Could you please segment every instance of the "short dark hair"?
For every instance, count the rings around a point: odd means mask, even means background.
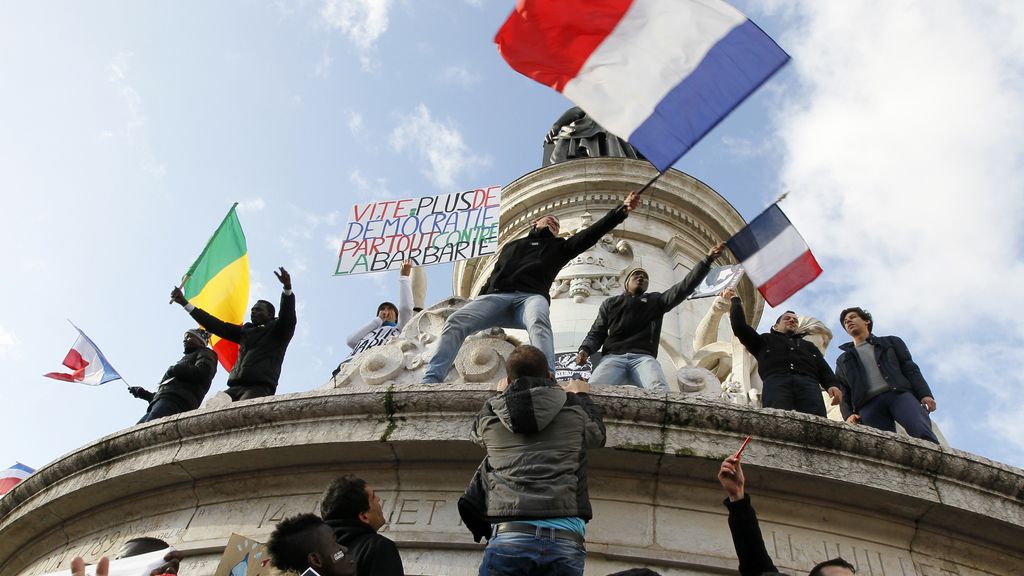
[[[796,311],[788,310],[783,313],[783,314],[779,316],[774,325],[777,325],[782,319],[786,314],[791,314],[796,315]]]
[[[269,310],[270,316],[275,318],[276,313],[276,309],[274,305],[270,302],[266,300],[257,300],[256,304],[264,304]]]
[[[607,575],[608,576],[661,576],[660,574],[650,569],[646,568],[632,568],[626,570]]]
[[[393,309],[397,316],[398,310],[396,305],[389,301],[385,301],[380,304],[377,309],[377,314],[379,314],[383,309],[388,308]]]
[[[299,573],[309,568],[308,555],[316,551],[317,543],[314,537],[314,531],[321,525],[325,524],[321,518],[312,513],[303,513],[285,519],[277,524],[267,543],[267,548],[273,564],[281,571],[292,571]]]
[[[520,345],[513,350],[510,355],[507,362],[507,367],[508,379],[512,381],[521,377],[547,377],[549,372],[547,357],[541,350],[531,345]]]
[[[369,510],[370,504],[365,480],[352,475],[345,475],[333,480],[324,493],[320,505],[320,512],[323,519],[328,520],[357,520],[360,514]]]
[[[873,332],[873,319],[871,314],[867,311],[859,307],[850,307],[843,310],[840,314],[840,325],[843,325],[847,315],[852,312],[856,314],[867,323],[869,332]]]
[[[836,557],[822,562],[813,567],[807,576],[820,576],[822,568],[833,566],[850,569],[854,573],[856,573],[856,568],[851,564],[841,557]]]
[[[123,555],[119,554],[117,558],[125,558],[139,555],[169,548],[169,544],[165,541],[161,539],[153,537],[138,537],[126,541],[121,547],[123,551],[127,547],[127,553]]]

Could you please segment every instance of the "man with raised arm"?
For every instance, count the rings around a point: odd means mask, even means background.
[[[273,273],[281,283],[283,290],[280,301],[280,317],[275,317],[274,305],[265,300],[258,300],[251,310],[250,322],[240,326],[223,321],[189,303],[178,286],[172,290],[171,297],[173,301],[183,306],[194,319],[209,332],[239,345],[238,357],[227,379],[227,394],[236,401],[273,395],[276,391],[285,354],[296,327],[295,302],[289,273],[283,267]]]
[[[605,235],[626,219],[628,215],[639,203],[639,195],[632,191],[621,205],[612,209],[602,218],[588,227],[567,238],[559,238],[559,220],[550,214],[535,220],[526,237],[510,242],[502,248],[490,276],[477,297],[449,316],[441,332],[436,349],[422,380],[423,384],[437,384],[445,379],[466,337],[478,331],[493,327],[527,329],[531,343],[542,351],[546,357],[550,371],[555,372],[554,342],[549,315],[551,286],[558,273],[571,259],[592,247]]]
[[[590,331],[580,346],[575,362],[582,366],[596,350],[603,349],[603,356],[589,379],[591,383],[627,385],[662,391],[669,390],[667,379],[657,359],[663,316],[687,298],[709,273],[711,264],[724,251],[724,242],[709,250],[706,257],[695,265],[685,278],[664,292],[646,292],[649,284],[649,276],[643,268],[636,268],[627,273],[624,293],[603,301]]]
[[[894,432],[897,421],[912,437],[939,443],[932,429],[929,413],[937,409],[931,390],[903,340],[895,336],[874,336],[873,331],[873,319],[870,313],[859,307],[851,307],[842,311],[840,318],[842,325],[853,341],[839,346],[844,351],[837,360],[836,373],[845,390],[841,407],[844,417],[851,423],[860,423],[878,429]]]
[[[763,382],[762,407],[790,410],[827,417],[827,413],[821,393],[825,389],[836,406],[841,401],[842,395],[837,378],[817,347],[803,338],[805,334],[797,331],[798,318],[795,312],[787,311],[779,317],[768,333],[760,334],[746,322],[741,301],[734,289],[727,289],[721,296],[731,299],[730,321],[735,335],[758,363],[758,372]]]
[[[350,355],[342,361],[331,375],[337,375],[343,365],[351,360],[358,354],[368,349],[385,344],[398,335],[414,314],[411,276],[413,265],[412,260],[405,260],[401,266],[399,280],[399,302],[398,306],[388,301],[383,302],[378,306],[375,317],[347,337],[347,344],[352,350]]]
[[[780,574],[766,549],[755,511],[751,504],[750,497],[745,492],[745,479],[739,457],[735,455],[724,460],[718,474],[719,481],[729,496],[723,502],[729,512],[728,522],[734,545],[739,561],[739,575],[744,576],[760,576],[764,574]],[[855,568],[840,556],[820,563],[813,567],[807,576],[854,576]]]

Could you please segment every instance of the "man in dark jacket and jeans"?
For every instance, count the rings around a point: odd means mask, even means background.
[[[476,298],[453,313],[446,321],[439,338],[435,352],[428,365],[422,383],[437,384],[445,379],[466,337],[485,328],[500,327],[527,329],[531,344],[544,351],[551,373],[555,372],[554,342],[549,315],[551,285],[560,270],[573,258],[593,246],[606,234],[623,221],[639,203],[639,196],[634,192],[628,195],[622,205],[615,208],[597,222],[568,238],[559,238],[559,220],[553,216],[545,216],[535,221],[528,235],[505,245],[499,254],[492,273]]]
[[[763,382],[762,406],[768,408],[786,409],[826,417],[827,413],[821,393],[825,389],[836,406],[843,396],[837,378],[817,347],[803,338],[806,334],[797,332],[798,318],[794,312],[786,311],[767,334],[759,334],[746,323],[741,301],[733,289],[723,291],[723,296],[731,299],[730,319],[733,332],[744,346],[758,361],[758,372]]]
[[[488,541],[479,574],[568,575],[582,575],[586,553],[584,546],[585,525],[593,516],[587,486],[586,449],[603,447],[606,436],[600,412],[589,397],[589,387],[585,382],[575,381],[563,390],[555,381],[543,353],[537,347],[522,345],[512,352],[507,362],[508,386],[502,393],[487,400],[476,421],[470,437],[488,451],[481,470],[486,491],[486,519],[493,523],[493,537]]]
[[[198,408],[210,388],[212,380],[217,370],[217,356],[208,346],[209,334],[201,329],[191,329],[185,332],[183,341],[184,355],[178,362],[168,368],[163,377],[155,394],[141,387],[129,387],[128,391],[135,397],[149,402],[147,413],[139,420],[139,424],[163,417],[191,410]]]
[[[861,423],[878,429],[894,432],[896,421],[913,437],[939,443],[933,431],[929,415],[937,407],[929,387],[904,342],[897,336],[876,336],[872,334],[873,322],[871,314],[856,306],[842,311],[840,318],[843,327],[854,340],[839,347],[844,351],[837,360],[836,373],[845,390],[841,408],[849,423]]]
[[[393,541],[377,533],[386,523],[380,499],[362,478],[347,475],[338,478],[331,483],[323,495],[320,507],[322,519],[333,529],[338,544],[347,548],[353,556],[357,575],[390,576],[404,576],[404,570],[399,552]]]
[[[189,303],[180,289],[176,287],[172,290],[171,299],[185,308],[194,319],[211,333],[225,339],[239,344],[238,357],[227,379],[228,388],[226,392],[234,401],[270,396],[275,393],[286,351],[296,327],[295,297],[291,289],[290,274],[282,267],[275,274],[283,288],[280,304],[281,310],[280,317],[275,318],[275,307],[267,300],[258,300],[251,310],[251,321],[241,326],[225,322]]]
[[[580,346],[576,361],[578,365],[584,364],[595,351],[603,348],[603,357],[590,378],[591,383],[626,385],[665,391],[669,389],[666,377],[657,359],[663,316],[689,296],[708,274],[711,264],[721,253],[725,245],[720,243],[711,249],[703,260],[697,263],[684,279],[663,293],[646,292],[650,278],[643,268],[635,268],[626,275],[624,294],[604,300],[589,333]]]

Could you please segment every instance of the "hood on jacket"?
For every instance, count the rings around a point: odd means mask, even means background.
[[[539,432],[548,426],[565,404],[567,396],[565,391],[552,380],[546,378],[528,377],[521,377],[512,382],[504,393],[490,400],[491,407],[501,423],[510,431],[518,434]]]

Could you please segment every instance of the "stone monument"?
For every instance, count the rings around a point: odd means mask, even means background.
[[[483,551],[460,522],[455,504],[484,454],[468,437],[473,418],[505,371],[505,357],[525,335],[495,329],[468,338],[446,383],[435,387],[417,384],[445,318],[478,291],[493,262],[484,257],[455,266],[453,296],[423,309],[397,339],[353,358],[337,376],[312,391],[217,405],[128,428],[90,443],[47,465],[0,499],[0,575],[29,576],[61,569],[77,554],[94,561],[138,535],[160,537],[183,552],[182,575],[211,576],[232,532],[265,542],[277,521],[295,513],[316,511],[321,492],[336,474],[361,474],[383,499],[388,522],[381,532],[398,544],[409,575],[475,575]],[[720,462],[750,434],[753,438],[744,455],[748,489],[757,507],[769,553],[783,572],[800,575],[822,559],[842,554],[868,576],[1024,574],[1024,471],[944,446],[803,414],[758,408],[756,368],[721,321],[724,308],[715,298],[687,301],[665,317],[659,358],[675,389],[665,393],[595,384],[593,397],[603,410],[608,433],[607,447],[591,452],[589,482],[595,516],[587,529],[587,574],[600,575],[641,565],[672,576],[736,573],[736,562],[716,474]],[[662,289],[677,280],[717,241],[745,224],[733,208],[707,185],[672,169],[645,196],[645,205],[592,249],[567,265],[552,288],[552,320],[558,352],[574,354],[603,299],[621,289],[623,271],[641,264],[651,273],[652,290]],[[591,158],[558,163],[524,175],[504,188],[500,243],[520,236],[538,215],[554,213],[570,231],[606,211],[655,174],[647,162],[625,158]],[[764,305],[746,280],[739,285],[751,324],[756,324]]]

